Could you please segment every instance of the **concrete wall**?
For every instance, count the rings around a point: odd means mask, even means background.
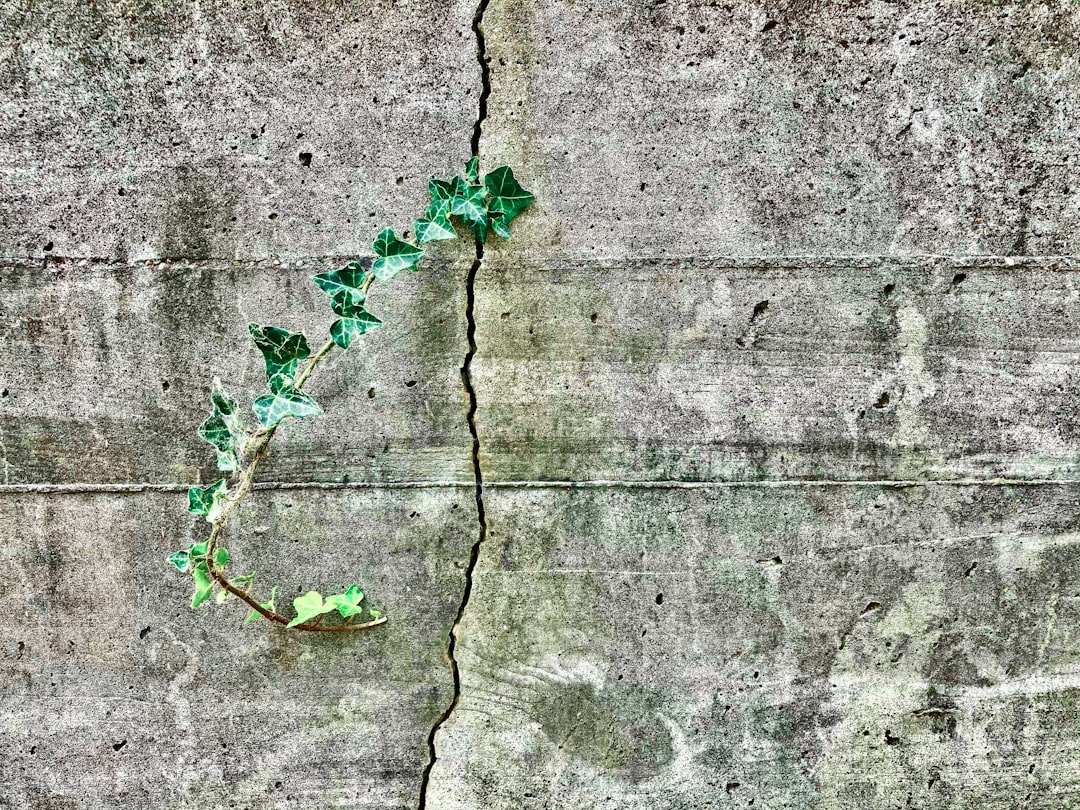
[[[428,808],[790,808],[794,810],[1070,810],[1080,806],[1080,420],[1080,210],[1080,8],[1073,3],[954,0],[896,2],[491,0],[480,9],[489,82],[482,81],[472,3],[344,2],[85,3],[11,2],[0,12],[0,482],[0,805],[13,810]],[[213,375],[252,396],[261,370],[243,335],[248,319],[322,332],[329,317],[308,276],[368,249],[380,226],[406,227],[425,201],[425,181],[466,159],[483,94],[483,165],[509,163],[538,198],[509,243],[492,243],[470,285],[471,247],[451,245],[376,301],[388,325],[312,380],[325,416],[284,429],[230,541],[235,557],[289,594],[359,580],[391,618],[382,629],[351,639],[323,639],[249,625],[233,605],[187,610],[188,584],[163,566],[164,555],[203,532],[185,511],[184,485],[213,476],[211,452],[194,434]],[[464,363],[470,316],[484,524],[477,517]]]

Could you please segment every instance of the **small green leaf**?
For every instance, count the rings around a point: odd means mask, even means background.
[[[253,404],[253,410],[264,428],[274,427],[287,417],[305,418],[321,414],[323,410],[311,396],[293,387],[292,380],[283,375],[276,375],[269,380],[268,386],[271,392],[257,398]]]
[[[291,380],[295,378],[299,362],[309,357],[311,353],[306,337],[300,333],[293,333],[281,328],[250,323],[248,328],[253,341],[264,357],[267,380],[279,375],[283,375]]]
[[[173,565],[181,572],[187,572],[191,564],[191,557],[187,551],[176,551],[167,558],[169,563]]]
[[[198,564],[192,571],[194,581],[196,589],[192,599],[191,606],[192,610],[198,608],[211,594],[214,582],[211,577],[207,563],[204,561]]]
[[[351,262],[345,266],[334,271],[313,276],[314,283],[333,298],[344,294],[354,303],[358,305],[363,304],[366,299],[366,285],[371,274],[356,262]]]
[[[353,584],[344,593],[331,595],[326,597],[326,605],[338,611],[342,618],[346,618],[361,613],[363,609],[360,606],[364,596],[358,585]]]
[[[478,156],[474,155],[466,164],[465,168],[466,178],[467,181],[474,184],[478,182],[479,162]]]
[[[372,269],[376,277],[380,280],[389,280],[403,270],[415,267],[423,255],[423,250],[415,245],[398,239],[391,228],[386,228],[378,236],[373,245],[375,251],[379,258],[374,261]]]
[[[492,217],[492,227],[502,238],[509,238],[509,227],[512,220],[532,204],[536,197],[521,187],[510,168],[506,166],[501,166],[484,176],[484,185],[488,193],[487,208]],[[495,216],[498,211],[499,217]]]
[[[196,486],[191,487],[188,492],[190,513],[205,516],[207,521],[213,523],[221,513],[227,502],[227,486],[224,478],[204,488]]]
[[[430,179],[428,185],[429,192],[433,198],[428,207],[425,217],[430,218],[433,211],[441,207],[441,203],[454,200],[452,199],[459,195],[463,182],[462,178],[455,177],[450,180],[446,181],[435,178]]]
[[[455,215],[461,216],[473,229],[480,228],[486,230],[488,223],[488,217],[485,199],[487,192],[486,187],[482,185],[463,184],[460,188],[458,195],[453,198],[451,211]]]
[[[244,584],[250,585],[253,581],[257,573],[251,573],[235,577],[231,580],[232,584],[238,587]]]
[[[191,544],[187,550],[189,555],[193,558],[197,558],[205,556],[208,552],[209,542],[208,540]]]
[[[215,600],[216,604],[222,604],[226,602],[231,594],[226,589],[222,588],[216,593]]]
[[[276,613],[275,601],[276,597],[277,585],[271,588],[271,595],[269,600],[259,604],[266,610]],[[253,609],[244,620],[243,624],[247,625],[261,616],[259,612]]]
[[[199,426],[198,435],[213,446],[217,452],[219,471],[232,472],[238,469],[246,438],[239,410],[236,403],[224,390],[219,379],[214,377],[211,393],[212,414]]]
[[[351,344],[352,339],[380,326],[383,322],[368,312],[360,305],[353,302],[346,293],[336,295],[332,302],[332,310],[342,318],[331,325],[330,334],[335,343],[343,349],[347,349]]]
[[[213,558],[215,567],[218,568],[222,568],[226,566],[230,559],[230,552],[225,548],[221,547],[217,547],[214,552]]]
[[[308,593],[293,600],[293,606],[297,616],[286,626],[290,628],[306,622],[320,615],[333,610],[335,606],[324,603],[322,595],[316,591],[309,591]]]
[[[443,203],[433,211],[430,206],[425,218],[417,220],[414,224],[414,230],[416,234],[418,244],[423,245],[433,241],[456,239],[457,234],[449,217],[451,207],[449,203]]]

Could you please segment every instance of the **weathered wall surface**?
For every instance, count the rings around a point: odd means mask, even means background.
[[[0,502],[0,807],[15,810],[271,808],[699,808],[1072,810],[1080,805],[1080,421],[1080,210],[1080,7],[1066,2],[506,2],[483,3],[483,82],[470,3],[53,3],[10,3],[0,14]],[[314,639],[240,623],[235,607],[186,609],[187,583],[165,570],[162,557],[202,531],[184,512],[184,484],[213,476],[210,454],[194,435],[214,375],[252,396],[261,373],[243,334],[248,319],[321,332],[325,303],[306,277],[367,248],[380,225],[406,226],[423,203],[425,179],[464,160],[486,90],[480,154],[487,167],[509,162],[538,199],[509,242],[491,244],[471,286],[468,247],[450,247],[377,301],[387,326],[312,381],[326,415],[283,430],[230,548],[286,593],[361,580],[392,621],[360,639]],[[484,522],[477,520],[464,362],[471,317]]]

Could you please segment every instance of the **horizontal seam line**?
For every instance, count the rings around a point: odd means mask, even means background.
[[[646,481],[603,479],[573,481],[561,480],[484,481],[484,489],[596,489],[611,488],[634,489],[708,489],[741,488],[830,487],[877,487],[902,488],[940,486],[1016,486],[1079,485],[1080,478],[966,478],[962,479],[872,479],[860,480],[826,479],[785,479],[750,481]],[[95,484],[91,483],[51,484],[27,484],[0,485],[0,494],[128,494],[136,494],[144,492],[183,493],[196,484],[146,483]],[[257,482],[252,489],[262,491],[299,490],[431,489],[470,489],[476,487],[473,481],[436,481],[360,482]]]

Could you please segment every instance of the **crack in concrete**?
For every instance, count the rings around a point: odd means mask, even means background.
[[[484,260],[484,243],[478,236],[475,240],[475,257],[468,274],[466,288],[467,352],[460,370],[464,389],[468,398],[467,422],[472,440],[472,456],[478,529],[477,538],[470,550],[469,561],[464,573],[465,581],[461,600],[448,639],[447,656],[453,677],[453,689],[451,702],[435,721],[428,736],[428,761],[423,771],[419,792],[418,810],[426,810],[428,789],[432,771],[437,761],[436,736],[456,710],[461,696],[461,674],[456,655],[457,633],[472,594],[474,573],[479,557],[480,549],[486,538],[486,524],[483,496],[483,481],[480,460],[480,442],[476,424],[477,398],[471,375],[471,365],[476,353],[475,288],[476,278]],[[479,160],[482,128],[487,115],[487,101],[491,92],[490,73],[483,30],[483,18],[490,0],[479,0],[472,22],[472,28],[476,41],[476,53],[481,75],[481,88],[471,141],[471,155]]]

